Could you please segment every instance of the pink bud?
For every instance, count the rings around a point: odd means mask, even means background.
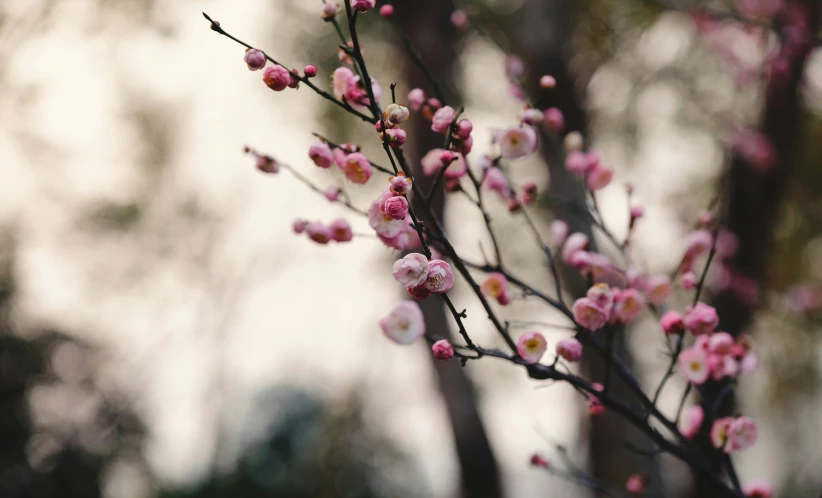
[[[380,9],[379,14],[384,18],[389,18],[393,16],[394,12],[394,8],[393,6],[389,4],[384,4]]]
[[[375,7],[376,0],[353,0],[351,3],[352,8],[360,12],[365,12]]]
[[[556,346],[556,354],[567,361],[572,363],[580,361],[583,349],[582,345],[576,338],[566,338],[559,341]]]
[[[645,476],[638,474],[632,474],[628,479],[625,484],[625,488],[628,493],[632,495],[640,495],[644,493],[647,485],[647,480]]]
[[[325,226],[320,223],[314,222],[308,224],[305,228],[305,232],[309,237],[313,241],[324,245],[328,243],[332,239],[332,235],[329,229]]]
[[[408,214],[409,208],[408,202],[404,196],[392,196],[385,201],[383,209],[386,215],[395,220],[404,220]]]
[[[681,282],[684,289],[689,290],[695,289],[698,283],[696,275],[692,271],[688,271],[682,275]]]
[[[517,351],[519,355],[525,363],[532,364],[539,362],[539,361],[547,349],[547,342],[542,334],[538,332],[529,332],[519,337],[517,344]]]
[[[526,69],[524,61],[518,55],[507,55],[504,61],[504,69],[506,77],[510,80],[517,80],[523,77]]]
[[[675,311],[668,311],[661,316],[660,323],[666,334],[670,334],[675,333],[681,331],[684,327],[681,315]]]
[[[526,124],[532,126],[543,122],[544,118],[543,112],[538,109],[530,108],[526,108],[518,113],[518,118],[522,124]]]
[[[643,217],[645,212],[644,213],[644,208],[641,206],[632,206],[630,210],[630,217],[635,220]]]
[[[473,129],[473,125],[471,121],[467,119],[461,119],[457,125],[457,133],[458,137],[464,140],[469,138],[471,133]]]
[[[336,3],[332,2],[328,2],[323,5],[322,14],[322,18],[327,21],[332,19],[336,16],[340,9],[340,6]]]
[[[592,190],[598,190],[603,188],[611,182],[613,175],[613,169],[598,165],[588,171],[587,180],[588,187]]]
[[[715,217],[711,211],[706,210],[701,213],[698,219],[698,223],[701,227],[706,228],[710,227],[715,221]]]
[[[556,85],[556,81],[554,77],[549,75],[545,75],[540,78],[539,82],[541,89],[553,89]]]
[[[264,72],[263,80],[266,85],[273,90],[277,91],[281,91],[288,87],[291,82],[291,75],[287,69],[278,65],[274,65],[266,68]]]
[[[451,164],[456,158],[456,156],[449,150],[443,150],[440,154],[440,160],[443,166],[447,166]]]
[[[364,155],[358,152],[354,152],[346,156],[343,163],[340,167],[348,179],[354,183],[361,184],[366,183],[371,176],[373,171],[369,161]]]
[[[446,106],[437,110],[432,119],[432,123],[431,130],[437,133],[443,133],[447,131],[455,119],[456,114],[453,108]]]
[[[544,121],[547,127],[553,132],[557,134],[561,133],[564,129],[565,123],[564,117],[561,111],[557,107],[553,107],[546,110],[544,114]]]
[[[295,219],[293,223],[293,231],[297,234],[303,233],[305,230],[308,224],[308,222],[304,220],[300,219]]]
[[[607,322],[611,313],[591,299],[587,297],[576,300],[573,306],[573,310],[574,320],[581,326],[591,331],[595,331],[603,327]]]
[[[709,334],[715,330],[719,323],[719,318],[717,314],[716,309],[700,302],[695,305],[688,308],[683,315],[683,322],[685,327],[695,335]]]
[[[401,147],[406,142],[407,136],[406,132],[400,128],[389,128],[385,133],[389,146],[394,147]]]
[[[341,192],[340,188],[334,187],[328,187],[322,194],[331,202],[336,202],[338,199]]]
[[[256,155],[256,166],[258,170],[265,173],[274,174],[278,173],[280,169],[279,165],[275,159],[267,155]]]
[[[684,437],[690,439],[696,436],[704,420],[704,411],[700,405],[693,405],[684,411],[683,416],[679,423],[679,430]]]
[[[267,59],[264,53],[260,50],[252,48],[247,50],[245,54],[244,59],[248,67],[248,69],[253,71],[261,69],[267,64]]]
[[[306,78],[311,78],[316,76],[318,71],[317,72],[317,68],[313,65],[306,65],[303,72]]]
[[[454,349],[452,345],[448,340],[443,339],[436,342],[432,345],[432,350],[434,357],[438,360],[442,361],[446,361],[454,357]]]
[[[555,220],[550,224],[551,242],[556,245],[560,246],[564,243],[568,235],[569,229],[568,225],[565,221],[561,220]],[[587,245],[587,240],[585,242]]]
[[[746,498],[773,498],[774,494],[774,490],[772,485],[766,481],[762,480],[756,480],[748,483],[742,488]]]
[[[425,101],[425,94],[423,90],[418,88],[415,88],[410,91],[407,98],[409,107],[413,110],[416,111],[420,110]]]
[[[317,141],[310,146],[308,153],[309,158],[319,167],[324,168],[329,168],[333,162],[333,156],[330,147],[325,142]]]
[[[584,250],[587,246],[589,242],[589,238],[583,233],[576,232],[570,235],[565,241],[562,248],[561,256],[563,261],[567,263],[570,263],[572,257],[576,252]]]
[[[589,156],[580,150],[573,150],[566,155],[565,166],[568,171],[579,176],[584,176],[588,171],[592,169],[593,165],[589,158]]]
[[[532,465],[537,467],[548,468],[550,464],[549,463],[545,458],[538,454],[533,454],[531,457],[530,461]]]
[[[353,232],[351,226],[347,220],[343,219],[335,219],[328,227],[331,233],[331,239],[339,243],[352,241],[353,237]]]
[[[467,27],[468,23],[468,17],[467,13],[463,10],[455,10],[450,17],[450,21],[453,27],[459,30],[463,30]]]

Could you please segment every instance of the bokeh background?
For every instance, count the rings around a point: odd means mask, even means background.
[[[367,207],[382,185],[345,186],[340,176],[313,167],[305,154],[315,132],[359,144],[376,159],[380,150],[369,125],[349,119],[305,88],[276,94],[244,67],[242,47],[211,32],[199,12],[206,11],[232,33],[294,67],[316,63],[321,87],[338,63],[336,33],[319,19],[319,0],[2,0],[0,12],[0,497],[480,497],[594,496],[594,492],[561,481],[528,465],[535,451],[559,463],[558,444],[577,465],[620,487],[630,472],[648,472],[654,492],[674,496],[700,496],[686,469],[663,457],[647,458],[625,447],[645,442],[607,415],[592,424],[583,401],[569,386],[537,384],[512,365],[487,361],[435,365],[425,344],[401,347],[385,340],[375,322],[403,296],[388,272],[396,255],[373,238],[364,219],[350,218],[358,235],[352,244],[323,247],[291,233],[295,217],[326,221],[349,213],[305,188],[286,173],[269,177],[258,172],[241,148],[247,144],[293,166],[321,186],[343,186],[356,204]],[[470,2],[399,0],[397,17],[475,126],[476,154],[488,151],[492,128],[513,125],[522,103],[511,96],[503,68],[506,53],[522,56],[532,83],[544,72],[557,76],[558,90],[536,98],[541,108],[556,104],[616,171],[616,181],[599,195],[605,218],[620,238],[627,232],[627,182],[647,212],[632,238],[631,255],[650,272],[670,272],[682,257],[683,240],[702,210],[715,201],[728,226],[741,223],[740,252],[756,256],[737,270],[758,284],[757,299],[729,299],[727,273],[713,273],[707,298],[726,307],[735,327],[754,336],[762,367],[740,383],[737,408],[760,421],[760,444],[736,458],[742,479],[768,478],[785,497],[818,496],[822,486],[819,284],[822,280],[822,121],[822,56],[815,50],[796,69],[799,77],[773,90],[772,60],[781,47],[778,10],[800,5],[818,14],[817,1],[493,0]],[[425,82],[407,59],[392,28],[372,13],[361,20],[366,59],[383,88],[396,81],[399,95]],[[521,219],[495,199],[490,209],[512,267],[540,288],[551,289],[549,274]],[[628,332],[623,351],[648,386],[655,386],[668,364],[661,332],[650,317]],[[790,151],[765,173],[740,164],[731,140],[738,129],[773,131]],[[481,220],[462,197],[447,198],[445,219],[461,253],[480,261],[486,241]],[[567,195],[555,153],[547,143],[540,153],[510,169],[515,182],[534,178],[543,190]],[[518,298],[505,313],[519,331],[561,319],[539,304]],[[480,344],[496,344],[471,293],[458,285],[453,296]],[[562,212],[546,197],[533,212],[543,233]],[[675,412],[684,384],[676,377],[661,400],[666,413]],[[468,9],[470,29],[457,31],[448,21],[454,8]],[[409,148],[417,159],[427,146],[423,123]],[[443,310],[427,309],[430,329],[445,331]],[[695,7],[709,8],[714,22],[693,14]],[[548,327],[549,343],[568,334]],[[819,18],[807,18],[816,44]],[[689,296],[682,291],[672,301],[685,306]],[[774,105],[792,113],[765,112]]]

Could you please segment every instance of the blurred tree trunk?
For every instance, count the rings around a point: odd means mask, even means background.
[[[808,39],[790,49],[785,48],[784,42],[778,57],[783,57],[788,66],[784,77],[772,77],[766,89],[764,109],[760,131],[773,147],[776,160],[770,168],[763,171],[740,154],[734,153],[727,179],[727,185],[722,197],[724,206],[721,224],[736,236],[739,242],[737,254],[724,262],[733,273],[758,284],[760,291],[765,288],[770,252],[789,180],[798,158],[799,142],[803,130],[799,91],[807,58],[813,47],[811,41],[819,28],[822,0],[795,0],[787,4],[803,10],[802,18],[807,24]],[[718,293],[713,300],[721,321],[719,328],[738,337],[752,321],[756,308],[756,299],[750,299],[731,288]],[[703,451],[712,456],[711,465],[721,473],[720,455],[712,449],[709,436],[711,420],[734,413],[735,399],[732,394],[724,397],[716,408],[717,397],[723,390],[725,382],[706,384],[702,392],[702,405],[708,415],[697,440]],[[696,480],[695,496],[704,496],[709,484]]]
[[[463,368],[458,361],[440,362],[429,355],[438,377],[440,388],[450,420],[461,471],[461,485],[464,498],[489,498],[502,496],[502,488],[497,464],[480,416],[473,387]],[[395,2],[396,17],[427,65],[438,78],[445,92],[454,87],[454,67],[457,59],[453,29],[448,19],[455,6],[449,0],[428,0],[424,9],[416,0],[400,0]],[[415,118],[409,131],[409,159],[415,169],[415,182],[427,192],[433,181],[420,173],[419,160],[428,150],[442,146],[442,137],[431,132],[429,122]],[[452,339],[445,308],[440,300],[432,298],[420,301],[428,330],[434,334]],[[406,58],[404,80],[408,86],[398,85],[397,100],[403,103],[410,88],[423,88],[429,96],[433,92],[423,74],[410,58]],[[435,211],[442,220],[445,197],[441,187],[431,200]],[[449,104],[456,108],[456,95],[446,95]],[[422,210],[416,206],[417,212]]]
[[[533,99],[541,109],[558,107],[565,117],[565,132],[578,131],[588,140],[588,122],[581,95],[584,91],[569,70],[568,59],[571,39],[577,15],[587,2],[569,2],[565,0],[525,0],[515,31],[518,35],[517,44],[527,64],[529,81],[528,94],[540,97]],[[606,413],[591,419],[589,438],[589,462],[593,475],[605,482],[621,487],[631,473],[649,470],[649,459],[626,451],[625,441],[636,443],[645,440],[643,436],[619,417]],[[568,200],[572,205],[586,206],[586,195],[583,184],[563,167],[565,156],[562,144],[552,141],[543,131],[541,153],[549,169],[550,179],[549,194]],[[587,291],[588,283],[572,268],[562,265],[561,274],[565,288],[570,292],[572,298],[580,297]],[[553,214],[568,223],[571,232],[586,233],[593,242],[592,226],[589,220],[559,207]],[[591,380],[605,383],[605,361],[592,354],[583,356],[583,368]],[[633,362],[620,332],[614,339],[614,350],[629,365]],[[550,74],[557,80],[556,88],[546,92],[538,87],[539,76]],[[609,390],[620,399],[633,399],[627,388],[620,382],[613,382]]]

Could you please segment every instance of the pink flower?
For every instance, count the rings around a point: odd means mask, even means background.
[[[548,109],[544,113],[544,120],[545,124],[553,133],[557,134],[561,133],[565,126],[565,122],[563,114],[557,107],[553,107]]]
[[[325,142],[317,141],[311,145],[308,152],[309,158],[313,161],[316,166],[323,168],[329,168],[333,162],[333,156],[330,147]]]
[[[730,427],[734,420],[734,417],[724,417],[714,421],[711,428],[710,434],[710,438],[713,446],[718,449],[724,448],[728,442],[729,431]]]
[[[423,254],[417,253],[412,253],[396,261],[393,266],[393,275],[395,280],[403,285],[407,288],[417,287],[425,283],[429,274],[429,262]]]
[[[365,12],[375,7],[376,0],[352,0],[351,4],[352,8],[360,12]]]
[[[505,130],[501,136],[499,142],[501,156],[507,159],[517,159],[525,157],[533,153],[537,147],[537,134],[531,127],[512,127]]]
[[[713,244],[713,237],[711,233],[706,230],[696,230],[689,233],[686,238],[686,247],[685,254],[683,258],[682,271],[690,271],[695,259],[701,255],[709,251]]]
[[[517,351],[520,357],[523,359],[525,363],[532,364],[539,362],[539,361],[547,349],[547,341],[541,333],[537,332],[529,332],[519,337],[517,344]]]
[[[708,355],[708,367],[711,373],[713,379],[718,380],[725,377],[737,375],[739,367],[737,362],[733,357],[720,355],[712,353]]]
[[[459,9],[452,12],[449,19],[452,26],[458,30],[463,30],[467,27],[468,23],[468,14],[463,10]]]
[[[628,288],[621,291],[615,298],[614,314],[621,323],[628,323],[636,319],[642,311],[645,305],[644,299],[642,295],[638,290],[632,288]]]
[[[533,204],[536,200],[538,189],[537,184],[533,181],[528,181],[523,184],[522,189],[520,196],[522,204],[527,205]]]
[[[660,320],[660,324],[667,335],[678,332],[682,330],[684,326],[681,314],[675,311],[668,311],[663,314]]]
[[[401,147],[405,142],[407,138],[407,135],[405,131],[399,128],[390,128],[384,133],[386,134],[381,134],[381,138],[387,142],[389,146],[394,147]]]
[[[772,498],[774,494],[774,489],[767,481],[761,480],[756,480],[748,483],[743,487],[743,491],[745,494],[746,498]]]
[[[719,323],[719,318],[715,308],[700,302],[695,305],[688,308],[683,315],[683,323],[686,329],[696,335],[709,334],[715,330]]]
[[[333,95],[338,99],[342,99],[348,90],[349,86],[353,86],[356,85],[356,76],[351,69],[344,67],[339,67],[334,72],[332,76]]]
[[[267,60],[265,54],[260,50],[251,48],[253,49],[247,49],[245,54],[244,59],[248,67],[248,69],[253,71],[261,69],[266,65]]]
[[[704,411],[700,405],[693,405],[685,410],[682,418],[679,423],[679,431],[684,437],[690,439],[696,436],[704,420]]]
[[[739,363],[738,374],[741,375],[746,375],[755,371],[758,366],[758,358],[754,352],[747,352],[742,358]]]
[[[304,220],[300,219],[296,219],[293,223],[293,231],[297,234],[304,232],[308,224],[308,222]]]
[[[320,223],[314,222],[315,223],[310,223],[305,227],[305,231],[311,240],[320,244],[326,244],[332,239],[332,235],[330,230],[325,226]]]
[[[271,157],[267,155],[256,155],[256,165],[257,169],[265,173],[274,174],[279,173],[280,167],[276,160]]]
[[[409,93],[407,97],[408,103],[410,108],[415,111],[419,111],[422,107],[425,101],[425,94],[423,90],[419,88],[413,88]]]
[[[311,78],[316,76],[318,72],[317,68],[313,65],[308,65],[304,66],[304,70],[303,72],[305,77],[307,78]]]
[[[437,133],[444,133],[448,131],[456,116],[455,110],[449,106],[444,106],[436,111],[432,119],[432,123],[431,130]]]
[[[404,196],[393,196],[386,200],[384,206],[384,212],[391,218],[395,220],[404,220],[408,214],[409,210],[408,202]]]
[[[649,302],[656,305],[659,305],[664,303],[672,293],[672,286],[670,278],[666,275],[660,274],[649,277],[647,281],[647,287],[645,291],[645,295]]]
[[[554,220],[550,225],[551,240],[554,245],[560,246],[564,243],[568,235],[569,228],[567,223],[562,220]],[[587,245],[587,239],[586,242]]]
[[[537,467],[548,468],[550,465],[547,459],[540,455],[535,453],[531,457],[530,461],[532,465]]]
[[[574,363],[580,361],[583,349],[582,345],[576,338],[567,338],[559,340],[556,346],[556,354],[569,362]]]
[[[389,4],[385,4],[380,8],[379,12],[382,18],[389,18],[393,16],[394,12],[394,8],[393,6]]]
[[[682,287],[687,290],[692,290],[696,288],[698,281],[696,275],[692,271],[688,271],[683,274],[681,278]]]
[[[411,191],[412,184],[412,180],[405,176],[403,172],[399,172],[396,176],[391,176],[389,179],[389,189],[393,194],[397,195],[401,195],[406,194]]]
[[[754,420],[746,416],[742,416],[735,419],[728,428],[727,433],[727,443],[724,448],[725,452],[729,453],[738,451],[742,451],[752,446],[758,440],[758,426]]]
[[[586,297],[592,300],[594,304],[601,308],[607,312],[610,312],[614,303],[614,297],[613,293],[608,285],[603,283],[599,283],[592,286],[586,293]]]
[[[579,232],[577,232],[572,234],[566,239],[562,249],[561,257],[564,262],[571,263],[571,259],[574,254],[585,249],[589,242],[588,236]]]
[[[464,157],[461,155],[455,155],[454,160],[449,163],[445,170],[444,174],[445,178],[455,180],[460,178],[466,174],[468,169]]]
[[[532,126],[543,122],[544,118],[543,112],[538,109],[530,108],[526,108],[518,113],[518,118],[521,123]]]
[[[581,326],[591,331],[595,331],[603,327],[607,322],[609,318],[609,311],[597,305],[595,301],[587,297],[576,300],[573,306],[573,312],[574,320]]]
[[[365,184],[371,176],[373,171],[369,161],[362,153],[356,152],[348,155],[345,160],[341,168],[347,179],[357,184]]]
[[[483,181],[483,186],[496,193],[505,200],[509,199],[511,193],[509,184],[504,174],[500,168],[496,167],[491,167],[486,172]]]
[[[485,281],[481,284],[480,289],[483,295],[489,298],[496,299],[501,304],[506,305],[510,303],[510,297],[508,293],[508,283],[507,279],[503,274],[494,272],[488,275]]]
[[[471,121],[467,119],[461,119],[457,124],[457,131],[456,133],[458,138],[465,140],[469,138],[473,129],[473,125]]]
[[[613,177],[613,170],[606,167],[597,165],[589,170],[586,179],[589,189],[594,190],[600,190],[609,184]]]
[[[347,220],[343,219],[336,219],[330,223],[328,228],[331,234],[331,238],[335,241],[340,243],[345,242],[350,242],[353,238],[353,232],[351,226]]]
[[[441,156],[445,149],[434,148],[426,153],[421,160],[421,164],[423,172],[427,177],[435,174],[443,167]]]
[[[446,262],[442,260],[438,260],[434,259],[429,262],[429,269],[427,279],[424,284],[427,289],[433,293],[444,293],[453,287],[454,280],[450,265]]]
[[[347,82],[344,98],[355,105],[366,106],[370,105],[370,99],[364,84],[361,81],[359,76],[355,76]],[[375,98],[378,102],[382,95],[382,91],[376,79],[371,78],[371,88]]]
[[[573,150],[567,154],[565,161],[565,166],[568,171],[579,176],[585,176],[588,171],[592,169],[594,165],[591,161],[588,155],[580,150]]]
[[[410,116],[408,108],[402,105],[392,103],[387,106],[383,114],[384,117],[387,122],[392,125],[398,125],[408,120]]]
[[[434,357],[438,360],[442,361],[446,361],[454,357],[454,349],[452,345],[448,340],[443,339],[435,342],[432,346],[432,350]]]
[[[322,194],[331,202],[336,202],[338,199],[341,192],[340,188],[334,187],[328,187]]]
[[[691,347],[680,352],[678,359],[679,370],[686,379],[691,383],[697,385],[701,385],[707,380],[710,373],[707,362],[707,356],[703,350],[695,347]]]
[[[600,415],[605,412],[605,408],[598,396],[594,395],[590,395],[588,399],[588,404],[589,414],[592,416],[596,416]],[[602,392],[605,388],[599,383],[593,383],[592,388],[596,391]]]
[[[403,301],[397,305],[387,316],[379,320],[379,325],[385,335],[394,342],[405,345],[410,344],[422,336],[425,332],[425,325],[422,311],[416,303],[411,301]]]
[[[273,90],[277,91],[281,91],[287,88],[291,81],[291,75],[287,69],[278,65],[273,65],[266,68],[263,76],[263,80],[266,85]]]
[[[733,337],[728,332],[715,332],[709,336],[708,343],[708,349],[710,353],[721,355],[727,355],[731,353],[735,344]]]
[[[647,480],[645,476],[638,474],[631,474],[625,484],[625,488],[628,493],[634,495],[640,495],[644,493],[646,488]]]
[[[542,89],[553,89],[556,85],[556,81],[554,77],[549,75],[544,75],[539,79],[539,84]]]
[[[644,216],[645,212],[644,208],[641,206],[632,206],[630,209],[630,216],[632,220],[636,220],[641,218]]]
[[[322,14],[322,18],[327,21],[334,18],[340,10],[340,6],[334,2],[328,2],[323,5]]]
[[[386,240],[392,240],[406,231],[407,225],[404,220],[395,220],[386,215],[380,208],[379,199],[373,201],[369,208],[368,215],[369,226],[374,230],[384,243],[390,247],[394,247],[401,250],[405,247],[395,247],[400,241],[393,241],[397,244],[394,245],[386,243]]]

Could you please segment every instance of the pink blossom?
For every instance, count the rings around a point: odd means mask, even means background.
[[[599,190],[610,184],[613,177],[613,170],[609,168],[599,165],[597,165],[589,170],[587,174],[586,181],[590,190]]]
[[[293,223],[293,231],[297,234],[303,233],[305,230],[308,224],[308,222],[304,220],[300,219],[295,219]]]
[[[341,192],[340,188],[334,187],[328,187],[322,194],[331,202],[336,202],[338,199]]]
[[[446,361],[454,357],[454,349],[451,343],[447,339],[443,339],[436,342],[432,345],[432,350],[434,357],[438,360],[442,361]]]
[[[696,436],[704,420],[704,411],[700,405],[692,405],[684,411],[683,416],[679,423],[679,431],[684,437],[690,439]]]
[[[432,119],[431,130],[437,133],[444,133],[448,131],[456,116],[455,110],[449,106],[444,106],[436,111]]]
[[[374,230],[384,243],[388,240],[391,240],[401,235],[407,228],[407,223],[403,220],[395,220],[386,215],[380,208],[379,198],[371,203],[368,213],[369,226]],[[405,247],[395,247],[395,245],[385,244],[400,250]],[[399,240],[394,242],[400,242]]]
[[[692,347],[680,352],[677,360],[681,374],[692,384],[701,385],[707,380],[710,373],[707,361],[707,356],[704,351],[698,348]]]
[[[560,246],[564,243],[568,235],[569,228],[567,223],[562,220],[554,220],[550,225],[551,240],[554,245]],[[586,242],[587,245],[587,239]]]
[[[756,480],[748,483],[743,487],[743,491],[745,494],[746,498],[772,498],[774,495],[774,489],[767,481],[761,480]]]
[[[683,322],[686,329],[696,335],[709,334],[715,330],[719,323],[719,318],[715,308],[700,302],[695,305],[688,308],[683,315]]]
[[[383,136],[385,141],[386,140],[391,147],[401,147],[405,142],[407,138],[407,135],[405,131],[399,128],[391,128],[387,130]]]
[[[724,448],[728,442],[729,431],[730,427],[734,420],[734,417],[724,417],[714,421],[711,428],[710,434],[710,438],[713,446],[718,449]]]
[[[291,77],[289,71],[284,67],[277,65],[273,65],[266,68],[263,75],[263,80],[266,85],[273,90],[278,91],[286,90],[291,81]]]
[[[557,107],[552,107],[547,109],[544,113],[544,120],[545,124],[553,133],[558,134],[562,132],[565,126],[565,120],[563,114]]]
[[[586,294],[586,297],[592,300],[594,304],[605,310],[606,312],[610,312],[614,303],[614,297],[613,293],[607,284],[602,283],[598,283],[589,288]]]
[[[666,311],[662,316],[660,320],[660,324],[667,335],[678,332],[683,330],[684,326],[681,314],[675,311]]]
[[[581,360],[583,348],[582,345],[576,338],[564,338],[557,342],[556,347],[556,354],[569,362],[575,363]]]
[[[274,174],[279,173],[280,167],[277,161],[273,158],[267,155],[256,155],[256,166],[259,171],[270,174]]]
[[[573,150],[567,154],[565,161],[565,166],[568,171],[579,176],[585,176],[588,171],[592,169],[593,165],[590,160],[588,155],[580,150]]]
[[[408,202],[404,196],[393,196],[385,201],[384,208],[385,213],[394,220],[404,220],[408,214],[409,210]]]
[[[631,474],[625,484],[625,488],[628,493],[634,495],[640,495],[644,493],[646,488],[647,481],[646,477],[640,474]]]
[[[351,4],[352,8],[360,12],[365,12],[375,7],[376,0],[352,0]]]
[[[328,228],[331,234],[332,239],[337,242],[350,242],[353,238],[353,232],[350,223],[344,219],[335,219],[330,224]]]
[[[715,220],[715,215],[710,211],[706,210],[699,214],[698,223],[701,227],[706,228],[704,227],[709,227],[713,224]]]
[[[333,156],[330,147],[325,142],[317,141],[312,144],[309,148],[308,153],[309,158],[313,161],[316,166],[323,168],[329,168],[333,162]]]
[[[505,130],[501,136],[499,142],[501,156],[507,159],[517,159],[525,157],[533,153],[537,147],[537,134],[531,127],[512,127]]]
[[[732,141],[737,153],[755,170],[761,172],[767,171],[773,167],[777,160],[776,150],[768,138],[761,132],[746,130],[736,134]]]
[[[354,104],[362,106],[366,106],[370,105],[370,99],[367,91],[359,76],[355,76],[348,81],[344,97],[345,99]],[[382,90],[376,79],[371,78],[371,88],[375,98],[378,102],[382,95]]]
[[[708,355],[708,367],[711,373],[713,379],[718,380],[726,377],[738,375],[739,366],[737,361],[731,356],[715,354],[712,353]]]
[[[455,154],[452,151],[448,150],[443,150],[440,154],[440,159],[443,166],[446,166],[452,163],[456,158]]]
[[[379,320],[379,325],[385,335],[390,339],[396,343],[405,345],[410,344],[422,336],[425,332],[425,324],[422,312],[417,303],[410,301],[403,301],[397,305],[388,315]]]
[[[323,5],[322,14],[322,18],[327,21],[335,18],[339,11],[340,11],[340,7],[337,3],[333,2],[328,2]]]
[[[562,248],[561,258],[565,262],[570,264],[572,256],[576,253],[585,249],[589,242],[588,236],[579,232],[571,234],[566,240]]]
[[[468,168],[463,156],[461,155],[455,155],[454,159],[446,168],[444,174],[445,178],[450,179],[459,179],[467,173]]]
[[[380,8],[379,12],[382,18],[389,18],[393,16],[394,12],[394,8],[393,6],[389,4],[385,4]]]
[[[260,50],[252,48],[247,50],[245,54],[244,59],[248,67],[248,69],[253,71],[261,69],[266,65],[267,59],[264,53]]]
[[[508,293],[508,283],[507,279],[503,274],[494,272],[488,275],[485,281],[481,284],[480,289],[483,295],[489,298],[496,299],[500,304],[505,305],[510,304],[510,296]]]
[[[747,352],[742,358],[739,362],[738,375],[746,375],[755,371],[758,366],[758,358],[754,352]]]
[[[735,344],[733,337],[727,332],[715,332],[709,336],[708,343],[708,349],[710,353],[721,355],[726,355],[731,354],[733,347]]]
[[[549,75],[544,75],[539,79],[539,84],[542,89],[553,89],[556,85],[556,81],[554,77]]]
[[[423,254],[417,253],[411,253],[400,259],[393,264],[393,275],[395,280],[403,285],[407,288],[416,287],[425,283],[429,274],[429,262]]]
[[[303,72],[305,77],[308,78],[312,78],[316,76],[318,72],[316,66],[310,64],[305,66]]]
[[[596,416],[600,415],[605,412],[605,408],[598,396],[594,395],[590,395],[588,399],[588,408],[590,416]],[[592,388],[596,391],[602,392],[605,388],[599,383],[593,383]]]
[[[592,331],[602,328],[607,322],[609,318],[609,311],[597,305],[595,301],[586,297],[576,300],[573,306],[573,312],[574,320],[580,325]]]
[[[357,184],[365,184],[371,176],[373,171],[369,161],[363,154],[356,152],[348,155],[345,159],[345,161],[341,167],[347,179]]]
[[[398,125],[408,120],[410,116],[408,108],[403,105],[392,103],[387,106],[383,114],[384,117],[387,122],[392,125]]]
[[[687,235],[686,240],[686,247],[685,254],[683,258],[682,268],[682,272],[691,270],[694,260],[701,255],[709,251],[713,244],[713,237],[711,233],[706,230],[694,230]]]
[[[332,235],[330,230],[325,226],[320,223],[314,222],[308,224],[305,228],[305,232],[309,237],[313,241],[323,245],[328,243],[332,239]]]
[[[645,291],[645,295],[649,302],[656,305],[659,305],[664,303],[672,293],[672,286],[670,278],[666,275],[660,274],[658,275],[650,276],[647,281],[647,287]]]
[[[427,177],[435,174],[443,167],[441,156],[445,149],[434,148],[426,153],[421,160],[421,164],[423,172]]]
[[[427,289],[433,293],[444,293],[453,288],[454,280],[450,265],[446,262],[442,260],[431,260],[429,263],[429,270],[427,279],[424,284]]]
[[[404,225],[402,231],[393,237],[387,237],[377,232],[377,236],[384,245],[390,248],[401,251],[410,247],[411,242],[410,231],[405,229]]]
[[[399,172],[396,176],[391,176],[389,179],[389,187],[390,191],[396,195],[406,194],[411,191],[412,184],[412,180],[405,176],[403,172]]]
[[[453,11],[449,18],[450,22],[454,28],[461,31],[467,28],[468,24],[468,16],[465,10],[458,9],[458,10]]]
[[[724,448],[725,452],[729,453],[738,451],[742,451],[752,446],[758,440],[758,427],[756,422],[752,419],[746,416],[742,416],[735,419],[728,428],[727,433],[728,441]]]
[[[473,129],[473,125],[471,121],[467,119],[461,119],[457,124],[457,131],[456,133],[458,138],[465,140],[469,138]]]
[[[342,99],[345,95],[349,87],[356,85],[356,76],[351,69],[344,67],[339,67],[334,72],[332,76],[333,95],[338,99]]]
[[[530,461],[532,465],[537,467],[548,468],[550,465],[547,459],[540,455],[535,453],[531,457]]]
[[[519,337],[517,344],[517,352],[524,362],[530,364],[535,364],[541,359],[547,348],[547,342],[542,334],[538,332],[528,332]]]
[[[534,181],[530,180],[524,183],[522,187],[521,198],[523,204],[528,205],[532,204],[536,199],[538,191],[537,185]]]
[[[290,88],[296,89],[299,88],[300,79],[299,76],[297,69],[292,69],[289,73],[289,78],[290,78],[288,86]]]
[[[501,197],[506,200],[510,197],[511,193],[509,184],[504,174],[500,168],[496,167],[491,167],[486,172],[483,181],[483,186],[496,193]]]
[[[419,88],[413,88],[408,94],[407,98],[409,106],[411,110],[418,111],[421,109],[425,101],[425,94],[423,90]]]
[[[614,314],[621,323],[628,323],[636,319],[642,311],[645,305],[645,301],[641,293],[637,289],[629,288],[621,291],[615,298]]]
[[[540,123],[544,121],[544,116],[543,112],[538,109],[530,108],[526,108],[518,113],[518,118],[521,123],[532,126]]]
[[[516,80],[522,78],[526,70],[524,61],[518,55],[507,55],[504,61],[504,68],[506,77],[511,80]]]
[[[630,209],[630,217],[632,220],[636,220],[641,218],[644,216],[645,212],[644,208],[641,206],[632,206]]]
[[[692,290],[696,288],[698,282],[696,275],[692,271],[688,271],[683,274],[681,280],[682,285],[684,289],[688,290]]]

